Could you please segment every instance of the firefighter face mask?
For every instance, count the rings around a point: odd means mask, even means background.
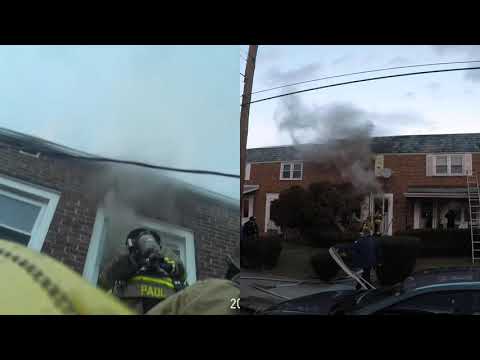
[[[139,253],[143,256],[147,256],[155,252],[156,252],[160,251],[161,247],[160,246],[157,242],[155,238],[155,237],[150,234],[144,234],[146,235],[141,235],[138,239],[136,243]]]

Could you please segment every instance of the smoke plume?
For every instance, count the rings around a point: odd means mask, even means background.
[[[372,154],[370,146],[373,124],[369,118],[369,113],[348,104],[332,104],[311,109],[302,104],[297,97],[287,97],[275,114],[279,129],[288,132],[294,144],[305,160],[311,161],[335,167],[344,179],[352,182],[359,192],[381,192],[381,187],[374,174],[372,167]],[[303,145],[307,143],[320,145]]]

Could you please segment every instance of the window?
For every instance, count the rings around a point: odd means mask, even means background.
[[[0,238],[24,245],[36,250],[40,251],[47,233],[57,205],[59,200],[59,195],[42,188],[6,177],[0,177]]]
[[[446,156],[437,156],[436,159],[436,174],[447,174],[448,172],[447,159],[449,158]]]
[[[301,180],[303,177],[303,163],[301,162],[293,162],[289,163],[283,163],[281,164],[281,168],[280,179],[283,180]]]
[[[95,223],[84,269],[83,276],[93,284],[97,284],[99,273],[108,261],[110,261],[115,254],[124,251],[124,240],[129,232],[134,228],[139,228],[141,227],[153,230],[159,233],[164,245],[176,254],[181,259],[184,264],[187,275],[187,282],[192,285],[196,280],[196,268],[194,235],[190,230],[156,220],[139,216],[136,218],[137,222],[131,224],[127,227],[120,223],[121,219],[112,217],[105,209],[99,208],[97,212]]]
[[[453,155],[437,155],[433,158],[435,158],[435,175],[440,176],[455,176],[464,175],[465,171],[465,162],[463,154],[455,154]]]
[[[463,174],[463,156],[461,155],[452,155],[451,158],[451,173],[454,174]]]

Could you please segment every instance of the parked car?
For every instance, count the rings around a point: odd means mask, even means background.
[[[261,313],[265,315],[367,315],[436,314],[462,314],[475,315],[480,314],[480,268],[472,267],[456,267],[425,270],[414,274],[401,283],[391,286],[375,289],[347,290],[329,291],[301,297],[279,303]]]

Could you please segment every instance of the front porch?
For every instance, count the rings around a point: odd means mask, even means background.
[[[470,224],[470,218],[467,188],[409,188],[409,190],[405,195],[410,202],[413,208],[413,229],[436,229],[440,230],[445,229],[468,229]]]

